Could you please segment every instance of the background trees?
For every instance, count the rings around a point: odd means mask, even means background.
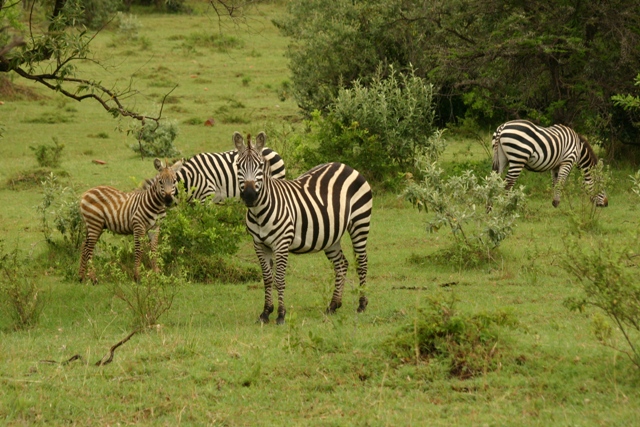
[[[290,3],[290,17],[277,23],[283,32],[294,39],[288,53],[291,63],[294,96],[303,110],[326,109],[340,87],[350,87],[357,78],[366,84],[371,79],[380,63],[404,70],[413,65],[418,75],[426,78],[438,87],[437,100],[440,125],[467,116],[489,127],[511,118],[526,117],[542,124],[563,123],[607,141],[606,148],[613,154],[618,143],[637,143],[639,134],[628,114],[612,102],[611,97],[620,93],[633,93],[633,80],[640,67],[640,57],[634,53],[640,48],[640,4],[631,0],[585,2],[578,0],[536,0],[524,2],[517,0],[429,0],[377,0],[324,2],[313,0],[295,0]]]

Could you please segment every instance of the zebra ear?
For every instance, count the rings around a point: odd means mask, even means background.
[[[171,167],[171,169],[176,173],[180,170],[183,165],[183,160],[177,160]]]
[[[154,161],[154,167],[159,171],[164,168],[164,167],[161,160],[157,158]]]
[[[257,135],[255,143],[256,141],[255,147],[258,153],[262,153],[262,151],[265,145],[266,141],[266,135],[264,131],[262,131]]]
[[[236,131],[233,135],[232,139],[237,150],[239,154],[241,154],[246,150],[246,146],[244,144],[244,140],[241,133],[240,133]]]

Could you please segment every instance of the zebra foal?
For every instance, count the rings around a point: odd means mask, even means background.
[[[296,254],[310,253],[323,250],[334,266],[335,276],[335,289],[327,312],[332,313],[341,306],[348,263],[341,248],[340,241],[345,232],[350,234],[356,259],[360,286],[359,312],[365,311],[368,301],[364,293],[368,262],[366,247],[370,224],[372,205],[371,188],[363,176],[349,166],[339,163],[330,163],[317,166],[294,180],[280,180],[272,179],[268,165],[261,153],[266,140],[265,132],[259,133],[253,146],[249,135],[246,146],[241,133],[234,132],[233,141],[238,152],[237,162],[238,180],[241,197],[248,209],[246,219],[247,229],[253,238],[255,251],[261,265],[265,290],[265,304],[259,320],[263,323],[268,323],[269,315],[273,312],[272,289],[274,282],[278,295],[278,311],[277,324],[284,323],[286,311],[284,302],[285,276],[289,252]],[[275,276],[272,270],[275,265]]]
[[[238,198],[240,194],[238,186],[236,158],[237,149],[220,153],[202,153],[195,155],[186,161],[177,173],[177,180],[182,182],[186,191],[190,192],[190,199],[204,200],[208,197],[213,196],[213,202],[218,203],[227,198]],[[271,177],[275,179],[285,178],[285,165],[280,155],[269,148],[264,148],[262,152],[265,159],[269,164],[271,171]]]
[[[109,186],[98,186],[87,191],[81,196],[80,209],[86,228],[86,237],[82,247],[79,274],[81,283],[85,277],[87,264],[92,257],[95,246],[103,231],[107,229],[117,234],[134,234],[135,264],[134,276],[135,280],[139,281],[139,267],[142,255],[141,242],[142,237],[152,228],[158,229],[157,221],[165,216],[166,208],[173,203],[176,186],[176,172],[180,170],[183,162],[179,161],[171,166],[165,166],[159,159],[155,159],[154,164],[159,173],[152,180],[147,180],[142,188],[126,193]],[[151,253],[154,254],[157,246],[158,232],[149,235],[151,246]],[[95,284],[96,280],[93,272],[89,272],[90,278]],[[155,259],[152,255],[152,262],[156,270]]]
[[[536,172],[552,171],[554,193],[553,206],[557,207],[560,202],[560,188],[576,162],[583,171],[586,185],[591,188],[594,184],[590,174],[590,169],[597,164],[598,159],[588,141],[570,128],[563,125],[555,125],[546,128],[538,126],[526,120],[513,120],[505,123],[498,127],[492,138],[493,154],[493,170],[501,174],[508,164],[508,171],[506,177],[506,188],[511,190],[523,168]],[[593,198],[593,202],[600,207],[608,207],[608,200],[605,193],[601,192]]]

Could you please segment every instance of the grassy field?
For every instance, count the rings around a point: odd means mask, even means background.
[[[597,343],[592,330],[593,311],[573,313],[562,304],[568,297],[581,295],[583,289],[561,266],[567,241],[577,240],[586,247],[598,248],[603,240],[634,246],[638,224],[638,197],[630,191],[629,169],[611,169],[616,185],[608,191],[610,207],[599,211],[596,229],[580,233],[580,192],[566,193],[558,209],[551,207],[550,175],[524,173],[519,183],[525,185],[530,200],[513,236],[504,242],[494,261],[472,269],[430,262],[427,256],[451,245],[451,235],[446,229],[432,235],[425,231],[426,217],[396,195],[376,193],[369,246],[368,310],[357,316],[356,270],[350,267],[343,306],[334,317],[323,314],[332,293],[332,267],[323,254],[291,257],[287,274],[287,323],[283,326],[255,324],[264,300],[262,284],[184,284],[171,307],[151,332],[137,334],[115,351],[114,363],[97,368],[94,364],[131,331],[126,308],[105,283],[95,286],[66,281],[49,269],[37,277],[47,303],[39,323],[33,330],[12,331],[9,317],[0,313],[0,425],[306,425],[409,426],[414,425],[635,426],[640,405],[640,373],[625,356]],[[95,55],[115,68],[107,70],[86,68],[94,74],[123,82],[134,73],[134,85],[143,92],[136,109],[153,113],[163,95],[177,83],[164,114],[179,124],[181,132],[176,144],[183,154],[232,149],[231,136],[235,129],[244,133],[300,122],[294,100],[285,97],[287,70],[284,52],[287,42],[269,21],[283,12],[277,5],[252,10],[245,26],[217,20],[202,5],[199,14],[188,16],[137,15],[141,27],[136,41],[112,29],[95,38]],[[152,159],[141,160],[129,147],[136,140],[116,129],[129,123],[115,121],[94,103],[75,103],[36,88],[41,99],[0,99],[0,121],[6,128],[0,147],[0,236],[8,250],[17,247],[37,259],[46,249],[36,209],[43,196],[40,187],[11,184],[17,177],[38,167],[30,147],[51,142],[54,136],[65,146],[61,169],[69,174],[64,182],[79,191],[104,183],[127,191],[154,174]],[[457,308],[463,313],[510,312],[518,325],[500,330],[500,366],[468,380],[447,376],[437,362],[401,363],[384,350],[402,327],[412,325],[429,297],[447,299],[453,294],[458,299]],[[449,168],[490,163],[478,143],[450,138],[445,160]],[[238,257],[247,262],[256,262],[248,236],[243,240]],[[220,24],[230,47],[222,49],[206,35],[219,34]],[[77,353],[82,358],[67,364],[51,363],[65,361]],[[202,125],[210,116],[217,122],[212,128]]]

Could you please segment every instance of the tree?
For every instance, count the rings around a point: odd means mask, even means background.
[[[34,0],[30,3],[17,0],[0,0],[0,79],[3,74],[15,73],[21,78],[34,81],[69,98],[79,101],[91,99],[97,102],[115,117],[128,117],[142,121],[149,120],[158,122],[162,115],[162,106],[156,117],[150,117],[130,109],[126,104],[126,100],[135,96],[137,92],[130,84],[123,88],[105,86],[99,81],[86,76],[77,76],[75,64],[84,61],[98,62],[91,57],[90,44],[100,29],[90,34],[84,26],[75,24],[84,22],[86,7],[90,2],[83,0],[56,0],[39,3]],[[223,0],[215,0],[210,3],[219,18],[225,14],[235,18],[240,7],[228,5]],[[37,18],[38,7],[45,8],[46,22],[39,24]],[[28,22],[26,26],[21,21],[23,5],[28,7]]]
[[[446,122],[466,115],[492,126],[511,118],[527,117],[543,124],[562,123],[607,139],[636,143],[628,118],[610,99],[613,94],[631,92],[633,78],[640,67],[640,57],[634,53],[640,50],[640,3],[632,0],[597,1],[563,0],[434,0],[338,0],[328,3],[318,0],[295,0],[290,3],[289,16],[278,23],[283,32],[293,38],[288,54],[291,61],[294,94],[303,110],[325,109],[340,87],[349,87],[354,80],[369,81],[379,63],[390,64],[402,72],[412,64],[419,76],[426,77],[438,88],[439,115]]]

